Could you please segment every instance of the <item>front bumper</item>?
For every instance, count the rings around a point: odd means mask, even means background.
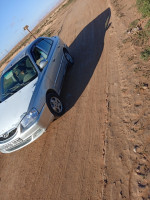
[[[11,138],[9,140],[2,143],[0,143],[0,151],[3,153],[10,153],[20,149],[27,145],[31,143],[42,135],[45,131],[49,125],[54,119],[54,117],[50,111],[49,110],[46,104],[45,104],[42,110],[39,115],[38,119],[37,120],[32,126],[25,130],[26,131],[21,132],[21,129],[20,124],[17,128],[16,134]]]

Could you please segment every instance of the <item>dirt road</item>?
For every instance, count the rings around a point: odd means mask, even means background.
[[[70,47],[75,59],[75,64],[72,69],[68,72],[63,92],[64,101],[66,102],[67,111],[65,115],[50,125],[46,133],[39,139],[31,145],[19,151],[9,155],[4,155],[0,154],[0,161],[1,165],[0,174],[1,179],[0,184],[1,191],[0,196],[0,200],[17,199],[52,199],[56,200],[87,199],[102,199],[103,177],[104,164],[103,157],[104,136],[106,128],[106,78],[107,68],[100,60],[103,52],[106,29],[105,24],[108,17],[110,17],[111,13],[106,4],[102,2],[102,6],[98,1],[77,1],[70,9],[66,15],[60,35],[63,39]]]
[[[62,92],[62,96],[64,100],[66,108],[66,113],[60,118],[51,124],[45,134],[32,144],[23,149],[8,155],[0,154],[0,200],[80,200],[101,200],[138,199],[132,193],[132,189],[129,189],[132,179],[129,172],[132,168],[130,160],[128,163],[128,155],[130,155],[128,141],[122,129],[123,127],[117,125],[121,122],[120,113],[122,104],[120,95],[121,82],[118,56],[119,54],[117,47],[117,31],[115,31],[118,27],[114,12],[109,1],[97,0],[77,0],[70,5],[62,10],[54,20],[51,26],[55,34],[59,34],[62,39],[67,43],[75,60],[73,68],[68,71]],[[137,190],[135,186],[133,190]]]

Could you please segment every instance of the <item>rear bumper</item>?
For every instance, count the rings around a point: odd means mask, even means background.
[[[45,104],[41,112],[40,113],[38,118],[36,122],[30,127],[23,132],[21,132],[21,128],[22,127],[18,126],[15,137],[12,137],[14,138],[9,140],[9,141],[1,143],[0,146],[0,151],[3,153],[10,153],[20,149],[27,145],[31,143],[42,135],[45,131],[49,125],[54,119],[54,117],[50,111],[49,110],[46,104]]]

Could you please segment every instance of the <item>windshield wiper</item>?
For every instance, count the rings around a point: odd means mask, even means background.
[[[20,83],[16,85],[8,90],[9,91],[5,93],[9,94],[13,94],[18,91],[18,90],[22,88],[23,85],[24,87],[25,83]]]
[[[16,92],[17,92],[17,90],[19,86],[18,84],[13,87],[7,90],[8,91],[4,94],[2,94],[3,96],[12,95]]]
[[[26,85],[29,81],[25,82],[22,83],[18,85],[21,86],[21,87]]]
[[[4,94],[1,95],[4,96],[11,95],[15,93],[15,91],[13,92],[7,92]]]
[[[16,92],[17,90],[20,86],[20,84],[15,85],[14,87],[10,88],[10,92]]]
[[[26,81],[28,82],[18,84],[13,87],[10,89],[4,94],[1,95],[3,96],[12,95],[22,88],[23,86],[27,85],[29,81]]]

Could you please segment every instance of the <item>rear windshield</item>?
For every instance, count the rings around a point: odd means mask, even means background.
[[[18,91],[38,76],[37,72],[34,66],[30,60],[28,56],[26,56],[18,62],[2,75],[0,82],[1,89],[0,90],[0,97],[1,95],[0,101],[4,101],[5,100],[12,95]]]

